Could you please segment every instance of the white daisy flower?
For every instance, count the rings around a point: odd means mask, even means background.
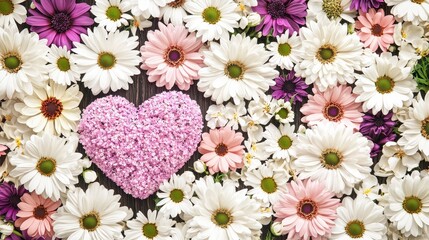
[[[372,201],[366,198],[358,197],[354,199],[347,197],[342,200],[342,206],[338,207],[337,210],[338,217],[335,222],[335,226],[329,239],[336,240],[354,240],[356,239],[387,240],[387,220],[383,213],[384,208],[376,204]]]
[[[228,39],[230,32],[234,32],[234,28],[238,28],[238,20],[240,20],[240,15],[235,10],[237,6],[233,0],[206,0],[202,1],[198,0],[188,0],[184,6],[185,10],[191,14],[183,18],[186,23],[186,28],[188,28],[190,32],[196,32],[196,37],[202,37],[202,41],[205,42],[214,40],[218,40],[221,38]]]
[[[120,207],[120,195],[114,195],[114,190],[109,190],[98,183],[91,183],[86,191],[79,188],[67,192],[67,198],[61,207],[51,216],[54,220],[53,227],[56,237],[64,239],[93,239],[114,240],[123,238],[122,233],[124,222],[131,217],[132,211],[125,207]]]
[[[142,15],[143,17],[147,19],[150,17],[159,18],[161,13],[160,8],[165,6],[169,3],[173,2],[175,0],[144,0],[146,1],[138,0],[125,0],[131,5],[132,13],[134,16],[138,16]]]
[[[273,204],[277,202],[287,191],[286,183],[287,183],[290,177],[286,171],[276,171],[271,167],[265,166],[267,165],[262,165],[260,168],[245,172],[246,178],[244,184],[253,188],[247,193],[253,198],[261,201],[265,203],[269,203]]]
[[[192,206],[190,199],[193,195],[193,191],[191,187],[187,182],[186,178],[183,176],[178,176],[174,174],[169,181],[165,181],[159,188],[157,195],[161,200],[156,204],[159,208],[161,206],[160,213],[171,216],[173,218],[182,213],[189,213]]]
[[[301,44],[301,39],[297,36],[298,32],[294,32],[290,37],[288,28],[285,33],[276,37],[277,41],[275,42],[271,42],[267,47],[271,52],[271,56],[270,62],[277,65],[282,69],[292,70],[295,64],[297,64],[301,60],[300,56],[302,53],[300,52]]]
[[[274,78],[279,74],[270,64],[266,64],[269,58],[269,52],[266,51],[263,44],[258,44],[256,38],[244,37],[240,34],[231,36],[231,39],[227,38],[221,38],[220,43],[212,42],[210,45],[210,50],[204,52],[204,63],[208,66],[199,70],[200,79],[198,82],[198,90],[204,93],[204,97],[209,97],[218,104],[227,101],[232,98],[237,106],[244,99],[248,100],[252,99],[259,101],[260,96],[264,96],[269,87],[275,85]]]
[[[263,143],[265,147],[265,152],[272,154],[274,159],[281,159],[290,162],[292,158],[295,158],[296,154],[294,141],[297,139],[295,132],[294,134],[295,127],[294,125],[286,124],[281,124],[278,128],[272,124],[271,124],[266,127],[266,131],[263,133],[263,137],[266,139]]]
[[[273,99],[271,95],[267,95],[262,97],[261,97],[259,101],[257,101],[253,100],[249,102],[248,110],[249,108],[249,114],[261,124],[264,125],[268,124],[268,123],[272,118],[273,117],[277,102],[275,99]]]
[[[225,106],[221,104],[217,105],[213,104],[215,105],[211,105],[207,111],[205,118],[206,122],[207,120],[207,125],[210,129],[214,129],[218,127],[223,127],[227,124],[228,120],[226,117],[226,110]]]
[[[51,79],[56,83],[63,85],[69,85],[72,83],[76,83],[80,78],[74,58],[74,54],[71,54],[69,50],[65,47],[58,47],[54,44],[52,44],[49,52],[47,56],[48,60],[48,65],[47,65],[49,77]]]
[[[391,181],[386,198],[387,198],[388,204],[385,209],[385,214],[398,230],[407,237],[415,237],[422,236],[423,231],[427,233],[429,225],[429,207],[427,203],[429,202],[429,195],[426,187],[429,186],[429,176],[424,177],[420,177],[419,172],[415,171],[410,175],[406,175],[404,179],[394,178]]]
[[[26,0],[3,0],[2,2],[1,0],[0,11],[0,28],[15,27],[17,27],[17,23],[21,24],[25,21],[27,12],[25,7],[20,4]]]
[[[351,0],[308,0],[307,22],[312,21],[316,21],[321,18],[326,17],[332,20],[344,20],[351,23],[355,22],[354,18],[356,17],[356,10],[350,10]]]
[[[361,195],[364,197],[368,198],[373,201],[379,199],[380,197],[380,192],[381,188],[378,182],[377,176],[371,175],[362,180],[362,181],[359,187],[355,188],[354,190],[357,195]]]
[[[385,115],[394,108],[401,107],[413,98],[413,92],[416,88],[417,85],[410,74],[411,68],[406,66],[406,61],[400,61],[397,56],[394,56],[390,53],[382,53],[380,57],[377,57],[375,65],[362,69],[363,75],[357,75],[356,87],[354,88],[353,93],[360,95],[356,98],[356,102],[363,102],[362,108],[365,112],[371,110],[374,115],[380,111]]]
[[[297,158],[293,163],[294,167],[299,174],[299,179],[307,179],[316,180],[324,183],[328,190],[334,192],[338,195],[346,194],[350,194],[355,185],[370,175],[372,162],[370,155],[371,149],[369,146],[369,142],[366,137],[350,128],[338,123],[332,122],[321,122],[320,125],[315,126],[311,129],[306,130],[305,134],[300,135],[295,145]]]
[[[116,31],[119,27],[124,26],[128,26],[129,22],[128,21],[134,19],[130,14],[126,13],[131,10],[131,5],[125,1],[121,0],[97,0],[95,5],[91,6],[91,11],[95,16],[94,21],[99,24],[100,27],[105,27],[107,31]]]
[[[19,179],[20,183],[30,192],[34,191],[38,194],[56,201],[60,198],[60,193],[65,193],[67,187],[78,183],[78,177],[83,169],[79,166],[79,161],[83,154],[76,152],[77,145],[73,142],[59,137],[45,133],[41,136],[33,135],[29,141],[27,141],[24,153],[15,155],[10,159],[10,163],[16,167],[10,173],[10,175]]]
[[[392,6],[391,13],[397,18],[401,21],[406,21],[411,22],[415,25],[417,25],[421,22],[425,22],[428,21],[429,11],[429,0],[385,0],[387,6]]]
[[[88,35],[82,35],[82,40],[84,44],[80,43],[75,43],[76,48],[71,50],[76,53],[76,62],[80,73],[84,74],[82,81],[85,87],[90,89],[95,96],[101,92],[106,94],[109,90],[116,91],[120,89],[128,90],[129,84],[133,83],[131,76],[139,74],[140,70],[136,67],[140,62],[139,51],[134,49],[139,45],[138,37],[129,37],[129,31],[118,31],[107,33],[104,28],[97,27],[92,30],[88,30]]]
[[[171,220],[166,216],[156,211],[148,210],[147,217],[141,212],[139,211],[136,218],[127,222],[127,225],[129,229],[125,230],[125,240],[173,240],[172,235],[176,233],[173,227],[175,221]]]
[[[0,99],[11,99],[15,97],[15,93],[33,94],[33,85],[42,85],[45,79],[46,70],[45,65],[47,61],[46,56],[49,49],[46,45],[47,41],[46,39],[39,40],[38,34],[33,33],[29,33],[27,29],[20,32],[14,27],[10,27],[6,28],[0,28]]]
[[[80,112],[79,105],[83,97],[83,93],[79,91],[78,85],[73,85],[68,88],[64,85],[61,85],[50,82],[50,84],[43,88],[35,88],[33,94],[25,96],[22,103],[15,104],[15,109],[20,112],[21,116],[18,118],[18,122],[25,124],[37,133],[45,131],[51,134],[58,135],[62,134],[68,136],[71,131],[77,132],[77,125],[80,118]]]
[[[307,26],[300,29],[300,35],[302,43],[301,51],[303,60],[298,63],[295,67],[296,75],[304,78],[307,85],[315,83],[320,91],[324,91],[329,87],[335,86],[339,84],[353,83],[355,79],[354,72],[355,69],[360,69],[360,64],[363,46],[359,38],[355,33],[351,34],[347,34],[347,24],[342,24],[337,21],[331,21],[324,17],[315,22],[313,21],[307,22]]]
[[[184,17],[188,15],[184,8],[185,5],[188,0],[174,0],[163,7],[159,10],[161,11],[160,18],[162,17],[164,23],[167,24],[170,22],[175,26],[184,25]]]
[[[233,129],[233,130],[237,130],[239,127],[239,125],[244,125],[244,121],[243,116],[247,114],[247,111],[245,106],[245,102],[241,102],[240,104],[236,105],[230,102],[225,106],[225,116],[228,120],[226,127],[229,127]]]
[[[290,102],[288,101],[285,102],[284,99],[281,99],[277,101],[277,105],[275,109],[275,119],[281,123],[284,124],[290,123],[294,121],[294,119],[295,115]]]

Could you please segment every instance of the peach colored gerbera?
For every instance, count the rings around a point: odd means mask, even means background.
[[[20,227],[21,231],[26,231],[29,236],[36,238],[43,237],[46,239],[51,239],[54,234],[53,227],[53,221],[51,217],[53,213],[55,213],[57,209],[61,204],[61,201],[54,202],[49,199],[45,199],[34,192],[30,194],[26,193],[21,197],[21,201],[18,205],[20,210],[17,215],[18,218],[15,223],[15,226]]]
[[[335,224],[334,222],[337,217],[336,209],[340,206],[340,200],[334,198],[334,193],[327,191],[322,183],[315,181],[313,182],[309,179],[303,181],[299,180],[293,181],[287,184],[288,192],[284,197],[273,205],[273,209],[277,218],[276,221],[281,221],[283,226],[282,234],[288,234],[287,239],[316,240],[327,239],[324,237],[329,236]]]
[[[202,55],[199,51],[202,46],[201,40],[196,37],[194,33],[189,33],[187,29],[183,26],[175,26],[171,24],[165,25],[159,22],[159,30],[150,31],[147,36],[148,40],[141,48],[143,63],[140,68],[147,70],[148,80],[151,82],[155,82],[157,87],[165,86],[169,90],[176,84],[182,90],[188,90],[195,80],[199,79],[198,72],[203,65],[203,59]]]
[[[341,85],[336,87],[330,88],[324,92],[320,92],[316,87],[313,90],[314,95],[308,95],[308,101],[300,110],[304,115],[302,121],[309,124],[310,126],[315,125],[320,122],[326,120],[335,122],[339,122],[345,125],[359,130],[360,124],[363,120],[362,116],[364,115],[362,112],[361,103],[354,103],[357,95],[352,93],[352,88],[349,86]]]
[[[387,49],[394,41],[393,37],[394,31],[394,17],[391,15],[385,15],[384,9],[379,9],[376,13],[375,9],[371,8],[368,12],[359,11],[358,21],[356,21],[356,28],[359,30],[358,35],[360,39],[364,44],[364,46],[370,48],[374,53],[379,47],[384,53]]]
[[[240,143],[242,143],[244,139],[241,133],[228,128],[221,128],[212,130],[208,133],[203,133],[202,138],[203,139],[198,149],[198,150],[202,155],[201,160],[205,162],[211,174],[218,172],[226,173],[229,169],[233,171],[243,166],[243,162],[244,146]]]

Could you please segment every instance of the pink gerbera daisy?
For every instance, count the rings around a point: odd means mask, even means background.
[[[189,33],[187,29],[181,25],[175,26],[171,24],[165,25],[159,22],[159,30],[150,31],[147,36],[148,40],[141,48],[143,63],[140,68],[147,70],[148,80],[151,82],[156,82],[157,87],[165,86],[169,90],[176,84],[182,90],[188,90],[195,80],[199,79],[198,72],[203,65],[203,61],[202,54],[199,52],[202,45],[201,39],[195,37],[195,33]]]
[[[336,87],[330,88],[324,92],[320,92],[317,88],[313,88],[314,96],[308,95],[308,102],[299,110],[305,115],[302,119],[303,122],[307,123],[311,126],[325,120],[342,123],[348,126],[359,130],[360,123],[363,121],[362,117],[364,114],[362,113],[361,104],[355,102],[357,95],[352,93],[352,88],[349,86],[341,85]]]
[[[326,190],[323,184],[316,181],[312,182],[309,178],[303,182],[300,180],[293,181],[287,184],[288,192],[283,198],[273,205],[273,209],[276,213],[277,221],[281,221],[283,226],[282,234],[288,234],[287,239],[316,240],[325,239],[325,237],[330,235],[332,229],[335,224],[334,222],[337,217],[336,210],[340,204],[340,200],[333,198],[334,194]]]
[[[238,168],[241,168],[243,165],[243,152],[244,146],[240,144],[242,143],[244,139],[241,132],[236,132],[231,129],[227,128],[221,128],[212,130],[208,133],[203,133],[202,138],[203,139],[198,149],[198,150],[202,155],[201,160],[205,162],[211,174],[218,172],[228,172],[228,169],[234,171]]]
[[[368,12],[359,11],[358,21],[356,21],[356,28],[359,30],[358,35],[360,38],[361,42],[363,42],[365,47],[369,47],[374,53],[379,47],[384,53],[387,49],[394,41],[393,37],[394,31],[394,18],[391,14],[386,16],[384,10],[380,8],[376,13],[375,9],[371,8]]]
[[[61,201],[54,202],[49,199],[45,199],[34,192],[30,194],[26,193],[21,197],[21,201],[17,206],[21,209],[17,214],[18,219],[16,220],[15,225],[23,231],[27,231],[28,235],[35,238],[42,237],[46,239],[51,239],[54,234],[53,229],[53,221],[51,217],[53,213],[55,213],[57,208],[61,205]]]

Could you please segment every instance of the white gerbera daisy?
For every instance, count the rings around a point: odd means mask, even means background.
[[[16,167],[10,172],[11,176],[19,178],[20,183],[30,192],[34,191],[38,194],[56,201],[60,198],[60,193],[65,193],[67,187],[78,183],[78,175],[83,171],[78,162],[83,155],[76,152],[77,145],[72,141],[45,133],[41,136],[33,135],[30,140],[26,142],[25,150],[23,154],[14,155],[10,160],[11,164]]]
[[[74,60],[74,54],[71,54],[69,50],[65,47],[58,47],[53,43],[47,56],[48,60],[48,64],[47,66],[50,79],[59,84],[64,85],[69,85],[73,82],[74,83],[80,79],[80,74],[78,73],[76,64]]]
[[[46,55],[49,49],[46,45],[47,41],[46,39],[40,40],[37,34],[33,33],[29,33],[27,29],[20,32],[14,27],[10,27],[6,28],[0,28],[0,99],[11,98],[15,97],[15,93],[33,94],[33,85],[40,85],[45,79],[43,75],[46,73],[45,63],[47,62]]]
[[[355,22],[356,10],[350,10],[351,0],[309,0],[308,3],[308,10],[307,21],[316,21],[322,17],[326,17],[332,20],[339,20],[343,19],[348,22],[353,23]]]
[[[429,225],[429,195],[426,187],[429,186],[429,176],[421,178],[419,172],[415,171],[410,175],[406,175],[404,179],[394,178],[391,181],[386,198],[388,203],[385,209],[385,214],[388,218],[399,231],[407,237],[416,237],[421,236],[423,231],[427,232]]]
[[[186,178],[182,175],[183,176],[178,176],[174,174],[169,181],[165,181],[159,188],[157,195],[161,200],[156,204],[159,208],[161,206],[160,213],[171,216],[173,218],[182,213],[189,213],[192,207],[190,200],[193,194],[193,191],[191,187],[187,182]]]
[[[263,133],[263,137],[266,139],[263,143],[265,147],[265,152],[272,154],[274,159],[282,159],[290,162],[293,157],[294,159],[296,155],[295,146],[296,134],[294,133],[295,127],[294,125],[286,124],[281,124],[278,128],[272,124],[271,124],[266,127],[266,131]]]
[[[255,199],[260,200],[264,203],[269,203],[273,204],[277,202],[287,191],[286,183],[287,183],[290,177],[285,170],[276,171],[271,167],[263,165],[259,168],[245,173],[246,180],[244,182],[245,185],[253,188],[247,193]]]
[[[21,24],[25,21],[27,12],[25,7],[20,4],[21,3],[25,1],[26,0],[2,0],[0,6],[0,28],[15,27],[18,25],[15,23]]]
[[[116,31],[119,27],[124,26],[128,26],[129,22],[128,21],[134,19],[130,14],[126,13],[131,10],[131,5],[125,1],[121,0],[97,0],[95,5],[91,6],[91,11],[95,16],[94,21],[99,24],[100,27],[105,27],[107,31]]]
[[[173,240],[172,236],[175,232],[173,225],[176,223],[163,214],[159,213],[155,210],[154,211],[148,210],[147,217],[141,212],[138,212],[136,219],[131,220],[126,223],[129,229],[125,230],[125,240]]]
[[[303,60],[298,63],[295,67],[296,75],[302,77],[306,78],[306,84],[309,85],[315,83],[320,91],[324,91],[329,87],[335,86],[339,84],[353,83],[355,79],[354,70],[360,68],[361,55],[363,54],[363,46],[359,38],[355,33],[351,34],[347,34],[347,24],[342,24],[337,21],[329,21],[326,17],[322,17],[318,22],[311,21],[306,23],[308,26],[300,29],[300,35],[302,42],[302,46],[301,50]]]
[[[386,240],[387,226],[387,220],[383,213],[384,208],[376,204],[372,201],[366,198],[360,196],[353,200],[352,198],[348,197],[344,198],[342,202],[342,206],[338,207],[337,210],[338,217],[335,222],[335,226],[332,231],[331,240],[354,240],[356,239]]]
[[[143,0],[145,1],[139,0],[125,0],[131,5],[132,13],[134,16],[138,16],[142,15],[143,17],[147,19],[152,16],[152,17],[156,18],[160,17],[160,7],[162,7],[167,6],[165,5],[172,2],[175,0]]]
[[[252,236],[259,235],[262,225],[259,221],[262,217],[260,210],[260,205],[257,201],[250,198],[246,195],[247,189],[236,191],[235,187],[231,181],[225,182],[223,186],[219,183],[214,183],[213,177],[207,177],[209,178],[197,180],[195,184],[196,192],[197,196],[192,199],[194,205],[191,217],[187,222],[188,226],[186,237],[196,240],[223,239],[252,239]]]
[[[21,116],[18,118],[18,122],[25,124],[37,133],[45,131],[51,134],[58,135],[62,134],[68,136],[71,131],[77,132],[77,124],[80,119],[80,112],[79,105],[83,97],[83,93],[79,91],[79,87],[76,84],[69,87],[51,82],[44,88],[35,88],[33,94],[25,96],[22,103],[15,104],[15,109],[20,112]]]
[[[258,101],[261,96],[264,96],[269,87],[275,84],[273,79],[279,74],[270,64],[266,64],[269,58],[269,52],[266,51],[263,44],[257,44],[257,38],[243,37],[241,34],[231,36],[231,39],[227,38],[221,38],[220,43],[212,42],[209,51],[204,51],[204,63],[208,66],[199,70],[200,79],[198,82],[198,90],[204,93],[204,97],[209,97],[218,104],[227,101],[232,98],[237,105],[244,99],[249,100],[253,98]]]
[[[97,27],[92,30],[88,30],[88,35],[82,35],[82,40],[84,44],[80,43],[75,43],[76,48],[71,50],[76,53],[76,61],[79,71],[84,74],[82,81],[86,87],[92,90],[93,95],[98,95],[100,92],[107,93],[110,89],[114,92],[120,89],[128,90],[128,85],[133,83],[131,76],[139,74],[140,70],[136,67],[140,62],[139,51],[134,49],[138,46],[138,37],[129,37],[129,31],[118,31],[107,33],[104,28]]]
[[[96,239],[111,240],[122,239],[122,232],[124,223],[133,213],[126,207],[120,207],[120,195],[114,195],[114,190],[109,190],[98,183],[91,183],[85,192],[80,188],[67,191],[67,198],[63,205],[51,216],[54,220],[53,227],[56,237],[64,239]]]
[[[425,22],[428,21],[429,13],[429,0],[386,0],[387,6],[392,6],[391,13],[401,21],[406,21],[411,22],[415,25],[417,25],[421,22]]]
[[[354,185],[368,177],[371,171],[372,160],[370,156],[370,152],[369,141],[361,133],[353,131],[353,128],[347,127],[341,124],[333,122],[321,122],[319,126],[315,126],[311,129],[306,130],[305,134],[300,135],[295,145],[296,149],[297,158],[293,163],[300,179],[305,179],[309,178],[324,183],[328,190],[334,192],[338,195],[346,194],[350,194]]]
[[[188,0],[174,0],[165,6],[160,9],[162,18],[164,23],[167,24],[170,22],[175,26],[184,25],[183,20],[184,22],[184,17],[187,16],[187,12],[185,11],[184,6]]]
[[[298,32],[294,32],[290,37],[288,28],[285,33],[281,35],[276,37],[278,41],[272,42],[266,47],[271,51],[271,56],[270,62],[277,65],[282,69],[292,70],[295,64],[296,64],[300,61],[300,57],[301,51],[300,53],[301,42],[300,38],[297,36]]]
[[[419,153],[412,150],[405,150],[403,145],[402,146],[396,142],[388,142],[384,145],[382,150],[383,154],[380,159],[375,168],[376,171],[375,174],[382,177],[393,176],[400,178],[404,177],[407,171],[410,171],[414,168],[418,167],[420,162],[423,159]]]
[[[356,87],[354,88],[353,92],[359,95],[356,99],[356,102],[363,102],[362,108],[365,112],[371,110],[374,115],[380,111],[385,115],[394,108],[401,107],[413,98],[413,92],[416,88],[417,85],[410,74],[411,68],[406,66],[406,61],[400,61],[397,56],[394,56],[390,53],[383,53],[379,58],[377,56],[375,65],[362,69],[363,75],[357,75]]]
[[[186,23],[186,26],[190,32],[196,31],[196,37],[202,37],[203,42],[218,40],[222,37],[223,38],[228,39],[230,32],[234,32],[234,28],[238,28],[238,20],[240,20],[240,15],[235,11],[237,4],[232,0],[206,0],[202,1],[198,0],[188,0],[184,6],[185,10],[191,14],[183,18]]]
[[[285,103],[284,99],[279,99],[281,100],[278,100],[276,105],[277,105],[275,109],[275,119],[281,123],[284,124],[286,124],[294,121],[295,114],[294,113],[292,110],[291,102],[290,101],[286,101]]]

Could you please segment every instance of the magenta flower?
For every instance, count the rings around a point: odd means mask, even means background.
[[[72,42],[80,42],[80,34],[82,33],[86,34],[87,30],[87,27],[91,26],[94,22],[90,17],[89,13],[90,7],[87,3],[78,3],[74,0],[32,0],[36,8],[34,9],[30,9],[29,13],[33,16],[29,16],[25,22],[31,26],[31,31],[38,33],[41,38],[46,38],[48,41],[48,45],[54,44],[58,46],[65,46],[70,50],[72,47]]]

